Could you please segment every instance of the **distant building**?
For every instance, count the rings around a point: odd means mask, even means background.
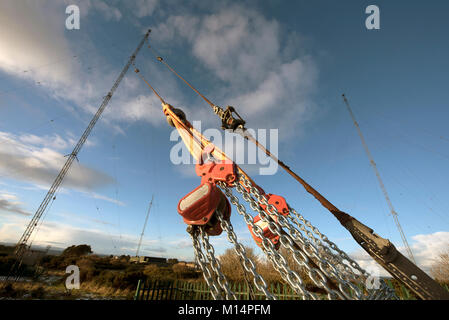
[[[130,257],[130,262],[139,263],[158,264],[165,264],[167,263],[167,259],[165,258],[156,257],[142,256],[133,256],[135,257]]]
[[[198,270],[199,268],[197,264],[193,262],[188,262],[180,261],[182,262],[178,262],[177,265],[183,266],[193,269]]]
[[[198,266],[194,263],[188,262],[190,263],[186,263],[186,266],[190,268],[196,269],[197,267]]]

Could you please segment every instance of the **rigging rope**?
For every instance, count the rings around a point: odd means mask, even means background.
[[[182,80],[193,90],[207,102],[212,108],[212,109],[216,107],[215,105],[202,94],[193,86],[186,80],[181,76],[172,68],[167,64],[161,56],[157,55],[156,51],[153,49],[149,43],[149,42],[147,39],[148,47],[159,62],[163,63],[169,70]]]

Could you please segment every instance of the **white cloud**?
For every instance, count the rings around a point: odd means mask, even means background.
[[[93,3],[94,8],[95,8],[104,15],[107,20],[114,20],[119,21],[122,17],[122,13],[118,9],[108,5],[108,4],[103,1],[95,0]]]
[[[429,274],[430,269],[436,258],[449,247],[449,232],[442,231],[429,234],[420,234],[412,237],[411,249],[417,264],[422,270]],[[390,276],[390,274],[381,267],[364,251],[361,249],[351,254],[351,255],[362,267],[368,270],[377,270],[381,276]],[[403,255],[407,257],[405,248],[401,247],[396,247]]]
[[[80,59],[77,53],[78,48],[72,47],[69,41],[64,36],[65,29],[64,24],[65,14],[63,3],[56,4],[49,1],[6,1],[0,3],[0,42],[2,49],[0,53],[0,70],[25,80],[40,83],[40,87],[45,89],[54,98],[68,100],[87,105],[89,109],[89,100],[94,97],[98,98],[98,92],[104,92],[104,89],[97,92],[98,86],[94,86],[92,80],[80,69]]]
[[[173,43],[181,43],[182,47],[190,46],[192,55],[209,71],[222,81],[222,85],[216,87],[208,98],[217,103],[233,104],[250,127],[282,128],[282,136],[288,131],[297,135],[299,131],[293,127],[305,119],[305,113],[312,107],[311,96],[315,89],[318,71],[310,56],[299,55],[300,43],[297,34],[282,34],[280,25],[277,21],[267,19],[257,11],[241,5],[234,5],[214,13],[201,16],[188,14],[169,17],[166,22],[159,25],[154,29],[152,38],[157,46],[173,46]],[[284,50],[283,42],[288,44]]]
[[[1,190],[0,191],[0,198],[3,199],[13,201],[14,199],[14,201],[18,200],[18,198],[16,194],[8,193],[7,191]]]
[[[193,53],[211,69],[223,80],[231,82],[235,81],[239,83],[260,82],[272,68],[270,65],[278,65],[280,41],[279,24],[275,21],[269,21],[256,11],[240,6],[234,6],[217,13],[205,16],[195,33],[187,29],[181,32],[196,35],[192,38],[193,44]],[[183,26],[179,22],[176,26]]]
[[[30,213],[26,211],[22,208],[22,204],[19,200],[18,196],[16,194],[8,193],[10,192],[0,190],[0,212],[7,212],[14,213],[26,216],[30,215]]]
[[[25,144],[28,144],[37,146],[41,146],[55,149],[60,150],[66,149],[67,147],[74,146],[74,141],[70,141],[69,140],[70,144],[65,140],[61,137],[59,135],[55,134],[52,136],[48,136],[48,135],[40,137],[32,134],[24,134],[19,137],[19,140]]]
[[[38,137],[28,139],[26,135],[24,140],[19,136],[4,132],[0,132],[0,174],[18,180],[36,184],[51,185],[55,177],[61,169],[66,160],[63,154],[50,148],[24,143],[23,141],[31,140],[36,143],[40,144],[42,138]],[[102,186],[113,183],[114,179],[106,174],[80,164],[72,166],[64,181],[64,187],[69,188],[74,188],[80,190],[90,190]]]
[[[62,2],[42,1],[44,2],[6,0],[0,3],[0,70],[30,83],[40,83],[39,88],[55,100],[72,102],[79,108],[90,114],[94,114],[97,110],[102,97],[106,95],[123,65],[112,67],[106,64],[102,55],[98,50],[96,43],[84,36],[73,42],[64,33],[65,6],[69,1]],[[109,121],[133,121],[143,119],[155,124],[155,118],[149,116],[151,109],[145,112],[144,103],[154,99],[149,91],[147,96],[141,95],[141,103],[135,97],[141,83],[133,74],[129,80],[125,78],[121,86],[127,89],[118,91],[110,103],[109,109],[117,102],[115,109],[119,111],[120,117],[116,116],[107,109],[102,119],[117,131],[122,131],[116,124]],[[107,18],[118,20],[121,15],[120,11],[102,1],[83,0],[78,2],[81,12],[86,14],[93,10],[99,11]],[[29,136],[23,139],[33,140],[37,142],[36,137]],[[73,113],[79,112],[74,108]],[[123,58],[127,57],[125,52]]]
[[[234,5],[210,14],[188,14],[169,16],[166,21],[153,29],[152,38],[159,44],[169,46],[172,50],[179,39],[183,49],[188,48],[196,59],[198,67],[203,66],[221,82],[208,89],[214,93],[209,97],[218,103],[234,104],[242,116],[247,119],[249,127],[282,128],[281,136],[302,120],[311,104],[310,96],[315,86],[318,71],[309,57],[292,54],[301,44],[296,34],[284,34],[278,21],[266,18],[259,12],[241,5]],[[65,18],[64,7],[68,2],[55,3],[50,1],[38,2],[20,2],[7,0],[0,3],[0,70],[28,81],[41,82],[39,87],[56,100],[74,102],[76,106],[91,114],[96,113],[101,95],[105,95],[121,67],[112,68],[104,64],[104,59],[97,51],[96,44],[87,37],[73,43],[66,37],[61,19]],[[126,77],[115,94],[102,119],[118,132],[123,132],[117,123],[144,120],[156,126],[164,122],[159,102],[135,76]],[[160,91],[173,105],[187,109],[180,102],[188,101],[182,90],[178,90],[179,81],[168,76],[161,67],[148,67],[144,72],[151,74],[150,83],[163,85]],[[77,2],[83,14],[89,15],[93,9],[107,18],[118,20],[122,14],[109,2],[84,0]],[[135,2],[134,7],[139,16],[147,16],[152,14],[159,1],[141,1]],[[195,116],[207,121],[214,117],[207,108],[196,108]],[[89,73],[87,67],[96,66]],[[193,8],[188,6],[186,12]]]
[[[92,249],[95,253],[110,254],[135,254],[139,240],[139,235],[128,234],[122,233],[119,235],[103,230],[108,230],[109,222],[95,220],[97,224],[103,225],[102,229],[94,228],[80,228],[64,223],[49,221],[44,222],[35,232],[33,236],[33,245],[38,246],[55,245],[59,248],[65,248],[71,245],[78,244],[86,244],[91,245]],[[164,241],[160,239],[151,239],[143,238],[140,251],[140,255],[153,255],[169,257],[178,257],[180,254],[187,255],[193,254],[189,246],[178,246],[176,241]],[[7,243],[15,243],[23,232],[25,225],[29,222],[20,216],[15,216],[14,219],[10,218],[0,226],[0,242]],[[67,214],[57,214],[61,216],[66,216],[72,221],[77,215]]]
[[[133,13],[139,18],[147,17],[152,15],[158,3],[158,0],[136,0],[132,2],[132,5]]]
[[[191,248],[193,247],[192,240],[187,237],[172,241],[169,243],[175,247],[175,248],[180,249]]]
[[[111,198],[106,196],[95,193],[89,193],[89,195],[93,198],[102,200],[110,202],[116,204],[120,206],[126,206],[124,205],[126,204],[121,201],[114,199]]]
[[[105,111],[105,116],[109,119],[120,121],[127,121],[132,122],[142,120],[146,121],[156,126],[163,124],[166,121],[162,111],[161,103],[157,97],[153,95],[149,96],[143,95],[139,95],[129,99],[121,99],[119,96],[117,102],[111,105],[109,109]]]
[[[73,55],[70,49],[67,41],[62,41],[64,31],[62,18],[64,18],[63,11],[58,15],[54,7],[47,2],[25,1],[7,1],[0,2],[0,41],[2,49],[0,52],[0,68],[7,72],[21,77],[27,79],[38,79],[44,82],[45,85],[51,86],[57,83],[69,84],[69,80],[73,70],[73,65],[66,63],[58,64],[56,68],[48,68],[42,67],[47,64],[51,64],[56,59],[63,57],[70,57]]]
[[[33,244],[43,246],[49,244],[58,243],[58,247],[63,248],[75,244],[87,244],[92,246],[93,251],[100,253],[106,253],[125,252],[127,247],[133,248],[137,248],[137,241],[135,236],[123,234],[119,237],[97,229],[76,228],[65,224],[53,222],[45,222],[35,232]],[[17,241],[18,237],[23,231],[24,225],[14,222],[9,222],[3,224],[0,228],[0,242],[13,243]],[[146,241],[145,245],[151,245],[153,241]]]
[[[422,266],[425,270],[429,270],[432,265],[437,257],[442,253],[449,248],[449,232],[437,232],[432,234],[424,234],[413,236],[412,238],[414,242],[411,248],[415,257],[417,261],[418,265]]]
[[[63,2],[65,6],[72,5],[76,5],[80,8],[80,12],[81,18],[87,17],[90,14],[97,12],[103,16],[107,20],[113,20],[117,21],[121,20],[122,16],[121,11],[113,6],[117,1],[110,0],[106,1],[98,0],[64,0]]]

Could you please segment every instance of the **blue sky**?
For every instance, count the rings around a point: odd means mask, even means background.
[[[0,5],[0,219],[0,242],[16,242],[63,163],[130,55],[147,29],[152,28],[150,42],[167,61],[219,106],[234,105],[251,128],[279,129],[279,157],[338,207],[354,216],[401,247],[400,237],[354,127],[340,95],[346,93],[379,169],[408,239],[422,267],[427,268],[433,258],[449,243],[448,190],[449,133],[447,128],[449,92],[449,54],[447,12],[449,5],[443,1],[424,2],[388,1],[299,1],[293,2],[263,1],[203,1],[181,4],[176,1],[72,1],[3,1]],[[181,218],[175,210],[179,199],[200,184],[192,166],[175,166],[170,161],[170,150],[177,143],[169,140],[172,129],[166,124],[158,101],[130,69],[79,155],[39,230],[34,243],[60,247],[87,242],[98,253],[134,254],[151,195],[155,197],[142,248],[144,254],[192,260],[193,252]],[[345,229],[292,179],[280,169],[275,176],[260,176],[250,168],[251,176],[268,192],[279,194],[343,249],[363,259],[357,246]],[[219,123],[206,104],[154,59],[145,46],[135,61],[145,76],[168,102],[183,109],[190,120],[201,120],[203,128],[219,128]],[[65,6],[76,3],[81,9],[80,30],[65,30]],[[380,7],[380,30],[366,30],[364,9],[372,3]],[[235,211],[231,220],[243,244],[255,247],[241,217]],[[229,246],[224,236],[214,240],[218,254]]]

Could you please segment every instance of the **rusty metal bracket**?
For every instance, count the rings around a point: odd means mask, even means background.
[[[245,123],[246,123],[237,112],[234,107],[230,106],[227,106],[225,110],[218,106],[213,106],[213,110],[220,118],[222,122],[221,128],[225,130],[225,129],[229,129],[233,131],[237,129],[244,129]],[[238,117],[238,118],[234,117],[233,113]]]

